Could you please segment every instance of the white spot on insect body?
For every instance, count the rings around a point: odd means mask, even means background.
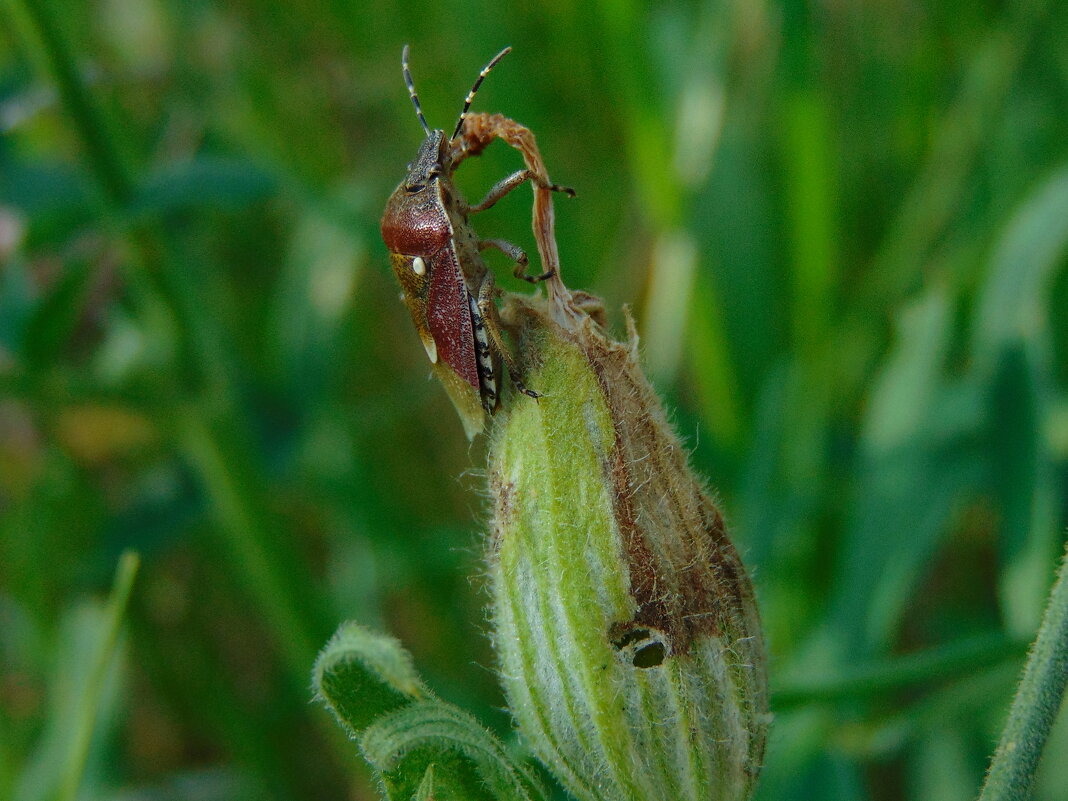
[[[411,267],[416,274],[421,276],[426,274],[426,265],[424,260],[420,257],[416,256],[411,263]],[[437,361],[433,357],[431,361]]]

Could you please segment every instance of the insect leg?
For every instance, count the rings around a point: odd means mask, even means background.
[[[529,260],[527,255],[520,247],[501,239],[486,239],[480,241],[478,245],[479,252],[490,248],[494,248],[504,253],[517,263],[517,268],[521,265],[524,269],[528,264]]]
[[[506,195],[531,178],[532,174],[530,170],[524,168],[503,179],[493,186],[482,200],[477,204],[469,208],[469,212],[474,213],[480,212],[490,208]]]
[[[521,178],[521,171],[501,181],[487,196],[486,201],[500,185],[516,179],[518,184],[529,178],[538,188],[563,192],[574,198],[576,194],[572,188],[555,184],[550,181],[541,155],[537,147],[533,133],[525,126],[500,114],[477,113],[468,115],[451,141],[451,157],[454,167],[470,156],[478,156],[493,140],[500,139],[522,153],[529,175]],[[501,196],[511,190],[513,186],[502,192]]]
[[[538,178],[530,169],[524,169],[516,172],[500,181],[491,188],[482,201],[467,210],[471,213],[476,213],[489,209],[506,195],[527,181],[532,180],[539,186]],[[563,192],[574,198],[576,192],[571,188],[553,184],[543,187],[552,191]]]
[[[450,144],[450,162],[453,168],[466,158],[481,153],[494,139],[500,139],[521,153],[526,167],[530,172],[535,187],[532,224],[542,264],[546,272],[551,295],[561,291],[562,286],[559,282],[559,256],[554,234],[554,220],[551,188],[555,186],[551,181],[532,132],[520,123],[497,114],[480,114],[466,116],[459,136],[454,137]]]
[[[525,252],[519,247],[504,240],[496,239],[487,239],[479,242],[479,251],[484,250],[490,247],[498,249],[513,259],[516,263],[513,273],[515,277],[533,284],[545,281],[554,274],[551,270],[536,276],[527,275],[526,271],[529,265],[529,260]]]
[[[477,300],[477,304],[486,332],[490,339],[494,348],[500,355],[505,364],[510,379],[517,390],[531,398],[540,398],[541,394],[527,388],[520,379],[518,365],[503,339],[501,322],[498,309],[494,301],[497,291],[492,273],[487,273],[479,288]]]

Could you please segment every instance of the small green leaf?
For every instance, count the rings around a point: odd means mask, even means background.
[[[380,716],[397,710],[427,695],[406,651],[394,638],[370,631],[355,623],[344,623],[318,657],[313,674],[313,686],[319,699],[323,701],[350,735],[356,737]]]
[[[544,799],[544,793],[533,775],[509,759],[501,743],[472,717],[456,707],[438,700],[427,700],[415,703],[382,717],[366,730],[360,742],[364,755],[375,768],[383,773],[391,798],[411,798],[424,783],[428,769],[434,766],[433,782],[436,787],[452,788],[458,798],[473,799]]]
[[[414,801],[440,801],[442,795],[436,789],[434,779],[434,766],[432,763],[426,770],[414,797]]]
[[[409,801],[414,797],[448,801],[542,800],[546,797],[538,781],[528,770],[510,759],[500,741],[465,712],[432,696],[422,685],[408,654],[394,638],[372,632],[352,622],[344,624],[318,657],[313,676],[314,688],[351,736],[359,741],[362,753],[376,771],[391,801]]]

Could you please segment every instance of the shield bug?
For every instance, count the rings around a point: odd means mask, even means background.
[[[479,153],[494,137],[513,138],[515,129],[527,130],[513,121],[494,115],[501,123],[485,126],[486,115],[478,115],[483,124],[469,136],[464,129],[470,107],[483,79],[511,48],[502,49],[480,72],[468,94],[451,138],[426,123],[408,65],[408,46],[402,52],[402,73],[425,137],[407,173],[388,200],[381,223],[382,236],[390,254],[391,265],[403,289],[403,297],[435,373],[442,382],[459,413],[469,439],[484,428],[486,416],[498,408],[502,386],[502,361],[516,389],[533,398],[539,397],[520,382],[516,364],[505,343],[495,299],[500,293],[480,253],[489,247],[500,250],[516,261],[515,276],[533,283],[550,278],[552,271],[536,276],[527,275],[528,258],[522,249],[504,240],[478,237],[470,222],[471,215],[488,209],[510,192],[530,180],[538,187],[574,194],[572,190],[549,183],[543,169],[520,170],[496,183],[478,204],[468,204],[452,181],[457,166],[467,157]]]

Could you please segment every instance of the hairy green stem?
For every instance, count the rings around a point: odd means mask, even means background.
[[[1030,796],[1038,764],[1047,739],[1061,705],[1068,677],[1068,552],[1058,572],[1038,634],[1029,656],[1000,741],[991,763],[980,801],[1022,801]]]

